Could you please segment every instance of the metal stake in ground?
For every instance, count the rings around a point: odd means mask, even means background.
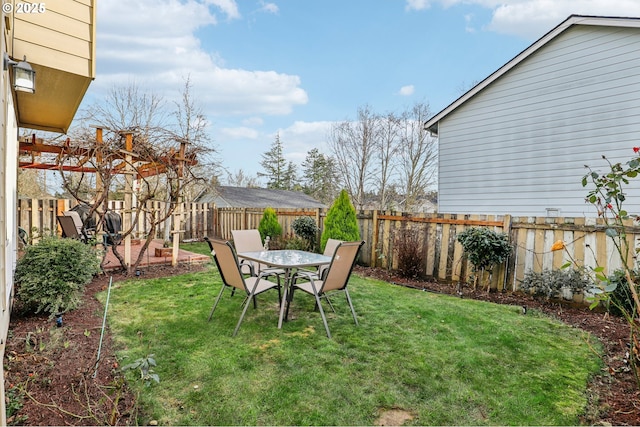
[[[98,366],[100,361],[101,351],[102,344],[105,330],[107,313],[109,302],[113,276],[110,276],[109,284],[108,289],[107,298],[106,300],[102,326],[96,363],[94,368],[94,372],[91,378],[96,378],[97,374]]]

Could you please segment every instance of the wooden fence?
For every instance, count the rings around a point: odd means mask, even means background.
[[[422,268],[430,279],[451,283],[468,282],[472,275],[471,266],[463,256],[462,246],[457,242],[457,235],[467,228],[481,226],[508,234],[513,250],[512,255],[505,264],[494,269],[487,279],[491,288],[499,290],[517,290],[526,272],[530,270],[537,272],[549,269],[557,269],[571,258],[588,267],[602,266],[606,275],[621,267],[621,261],[610,238],[605,235],[605,225],[601,219],[583,218],[493,216],[454,214],[410,214],[378,211],[360,211],[357,213],[362,239],[366,241],[359,261],[365,265],[391,269],[398,267],[397,240],[405,228],[420,236],[426,250]],[[231,239],[231,230],[257,228],[264,210],[259,208],[217,208],[212,204],[186,203],[184,207],[182,240],[199,240],[206,235]],[[56,216],[73,205],[70,200],[30,200],[20,199],[18,207],[18,225],[35,234],[57,229]],[[277,214],[285,235],[294,235],[291,226],[294,219],[301,216],[313,217],[322,232],[326,209],[276,209]],[[633,245],[629,259],[634,259],[636,246],[640,240],[640,228],[629,222],[626,231]],[[146,208],[147,212],[161,212],[165,208],[163,202],[152,202]],[[557,239],[567,242],[567,251],[550,251],[552,245]],[[146,218],[142,215],[137,224],[138,231],[141,236],[146,228]],[[122,214],[122,202],[111,202],[110,207]],[[160,226],[155,237],[161,239],[164,227]]]

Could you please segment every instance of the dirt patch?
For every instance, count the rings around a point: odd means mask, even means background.
[[[104,307],[95,297],[96,293],[107,289],[110,276],[98,276],[87,286],[81,307],[64,315],[62,327],[56,328],[54,319],[50,320],[45,316],[12,318],[5,355],[5,386],[8,408],[12,414],[8,421],[9,425],[136,425],[137,410],[135,396],[123,381],[108,330],[103,339],[100,361],[96,365]],[[458,295],[456,286],[429,282],[405,280],[384,270],[356,267],[357,274],[378,278],[400,285],[471,298],[537,309],[593,334],[603,342],[606,371],[591,381],[589,391],[592,403],[582,420],[583,424],[610,425],[640,425],[640,394],[628,365],[626,353],[629,328],[624,320],[591,311],[584,307],[570,307],[556,303],[550,303],[519,294],[479,291],[464,286]],[[154,267],[144,271],[142,278],[161,277],[199,270],[202,266],[186,266],[175,267]],[[400,425],[410,420],[407,416],[412,414],[398,409],[381,412],[378,425]],[[114,282],[133,277],[113,273]]]
[[[406,422],[411,420],[415,417],[409,412],[401,409],[390,409],[381,411],[380,415],[378,419],[375,424],[377,426],[401,426]]]

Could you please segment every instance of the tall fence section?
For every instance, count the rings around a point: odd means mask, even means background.
[[[541,272],[545,270],[557,269],[572,259],[587,267],[603,267],[606,275],[623,266],[612,240],[605,233],[606,227],[603,219],[560,217],[524,217],[452,214],[412,214],[366,210],[357,213],[361,236],[365,241],[360,258],[363,265],[389,269],[398,269],[397,239],[403,230],[408,229],[420,236],[424,249],[423,269],[428,278],[449,283],[469,282],[472,277],[472,265],[464,258],[462,248],[456,236],[469,227],[488,227],[497,232],[506,233],[513,248],[512,254],[504,264],[493,269],[487,280],[490,288],[498,290],[517,290],[527,271]],[[184,203],[181,228],[183,241],[196,240],[209,236],[231,239],[231,230],[257,228],[264,212],[262,208],[216,208],[214,204]],[[34,235],[59,230],[55,217],[74,205],[70,200],[43,199],[20,199],[18,206],[18,225]],[[322,233],[326,209],[275,209],[285,235],[293,235],[292,222],[301,215],[313,218]],[[630,221],[625,230],[632,245],[628,260],[635,260],[635,250],[640,244],[640,228]],[[146,215],[141,215],[136,225],[137,237],[144,238],[148,228]],[[145,208],[147,212],[164,212],[164,202],[150,202]],[[552,243],[562,239],[566,244],[566,251],[551,251]],[[122,202],[114,201],[108,206],[123,215]],[[155,238],[163,238],[164,225],[159,225]],[[175,220],[173,215],[167,221]],[[174,225],[168,224],[171,231]]]

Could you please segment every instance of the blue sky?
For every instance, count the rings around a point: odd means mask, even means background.
[[[399,112],[418,102],[428,103],[434,115],[452,102],[465,91],[500,67],[571,14],[618,16],[640,16],[640,0],[244,0],[102,0],[98,2],[97,43],[97,75],[85,98],[85,104],[103,100],[111,88],[136,83],[141,89],[163,96],[169,103],[178,99],[186,77],[191,79],[195,100],[210,122],[209,132],[225,168],[232,173],[240,169],[251,176],[260,171],[261,154],[268,150],[278,133],[284,146],[285,157],[300,165],[309,149],[316,147],[326,152],[326,135],[333,122],[355,118],[359,107],[367,105],[376,113]]]

